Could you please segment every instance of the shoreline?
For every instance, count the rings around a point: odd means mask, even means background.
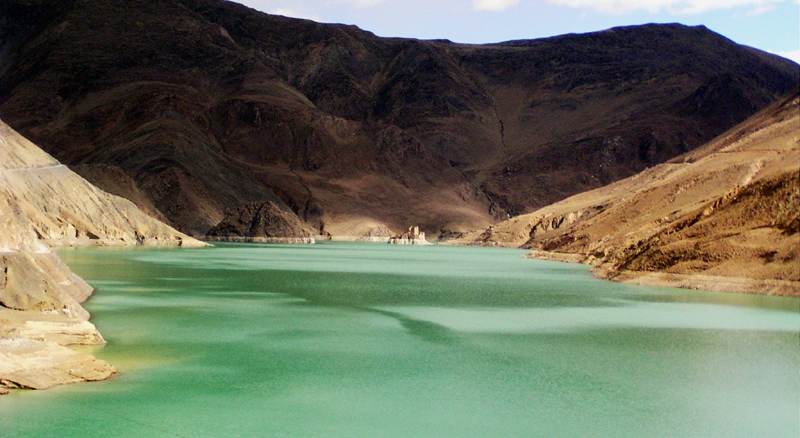
[[[580,254],[560,253],[537,250],[532,250],[524,257],[533,259],[571,263],[577,263],[591,266],[591,271],[594,276],[604,280],[627,284],[645,286],[668,287],[691,290],[700,290],[716,292],[747,294],[800,298],[800,282],[785,280],[763,279],[755,279],[747,277],[732,277],[697,274],[682,274],[647,271],[633,271],[627,270],[619,271],[598,266],[587,263],[587,257]]]
[[[206,236],[202,237],[202,242],[239,243],[253,243],[276,244],[315,244],[316,240],[315,237],[259,237],[237,236]]]
[[[748,294],[800,298],[800,282],[770,279],[766,280],[743,277],[732,277],[695,274],[681,274],[645,271],[618,271],[591,264],[588,257],[582,254],[562,253],[520,248],[516,245],[499,242],[492,242],[448,240],[450,241],[427,242],[428,245],[461,246],[468,247],[472,246],[521,249],[529,251],[524,257],[534,259],[588,265],[596,278],[619,283],[644,286],[669,287],[690,290],[700,290],[716,292]],[[343,235],[333,235],[331,236],[316,236],[316,241],[348,242],[393,243],[390,238],[380,237],[363,237]],[[246,243],[306,243],[299,240],[293,242],[293,238],[275,238],[263,240],[243,239],[221,240],[222,241]]]
[[[112,365],[89,354],[78,351],[69,347],[78,345],[95,346],[105,345],[106,342],[91,322],[57,311],[26,311],[0,308],[0,371],[0,395],[8,394],[13,390],[41,390],[67,384],[106,380],[118,372]]]
[[[89,320],[64,311],[24,311],[0,307],[0,396],[19,390],[42,390],[65,384],[106,380],[114,376],[118,372],[112,365],[89,354],[69,347],[78,345],[89,346],[101,346],[106,343],[94,325]],[[695,274],[679,274],[658,272],[620,271],[592,265],[587,257],[581,254],[561,253],[530,249],[525,258],[566,263],[577,263],[590,266],[592,274],[599,279],[633,285],[677,288],[691,290],[800,298],[800,282],[776,280],[762,280],[743,277],[729,277]],[[440,244],[458,246],[477,246],[453,241]],[[479,245],[490,247],[502,247],[502,245]]]
[[[447,244],[443,242],[431,242],[426,239],[417,238],[415,239],[404,239],[388,236],[364,236],[342,235],[317,235],[309,237],[254,237],[232,236],[203,236],[201,241],[209,243],[250,243],[273,244],[315,244],[318,242],[364,242],[369,243],[426,245]]]

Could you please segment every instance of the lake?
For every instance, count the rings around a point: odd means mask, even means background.
[[[0,398],[0,434],[4,437],[532,437],[797,437],[800,433],[800,300],[625,285],[594,279],[585,266],[523,259],[524,250],[325,242],[309,246],[225,244],[205,249],[66,249],[58,252],[71,268],[98,289],[86,306],[108,345],[86,350],[116,366],[121,372],[110,381],[68,386],[40,392],[17,392]]]

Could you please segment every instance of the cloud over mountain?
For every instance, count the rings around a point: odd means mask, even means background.
[[[674,15],[693,15],[716,10],[740,7],[747,7],[754,11],[762,11],[769,10],[772,6],[787,0],[549,0],[550,3],[577,8],[590,8],[602,13],[619,14],[640,10],[656,13],[665,10]]]
[[[473,5],[474,9],[478,11],[501,11],[509,8],[518,4],[520,0],[474,0]]]

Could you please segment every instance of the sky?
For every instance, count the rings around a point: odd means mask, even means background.
[[[403,37],[423,39],[446,39],[460,43],[487,43],[598,31],[618,26],[652,23],[682,23],[688,25],[703,25],[738,43],[781,55],[800,63],[800,0],[234,0],[252,8],[268,13],[308,19],[320,22],[352,24],[383,37]]]

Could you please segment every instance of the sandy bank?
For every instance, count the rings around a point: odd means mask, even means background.
[[[800,297],[800,282],[770,279],[756,279],[744,277],[735,277],[698,274],[681,274],[657,272],[624,270],[620,271],[594,266],[591,272],[598,278],[622,283],[647,286],[670,287],[686,289],[736,293],[757,294],[777,296]],[[534,250],[524,257],[535,259],[571,263],[580,263],[590,265],[586,257],[582,255]]]
[[[593,272],[597,277],[628,284],[671,287],[696,290],[781,296],[800,298],[800,282],[769,279],[762,280],[743,277],[731,277],[694,274],[678,274],[655,272],[627,271],[607,271],[597,267]]]

